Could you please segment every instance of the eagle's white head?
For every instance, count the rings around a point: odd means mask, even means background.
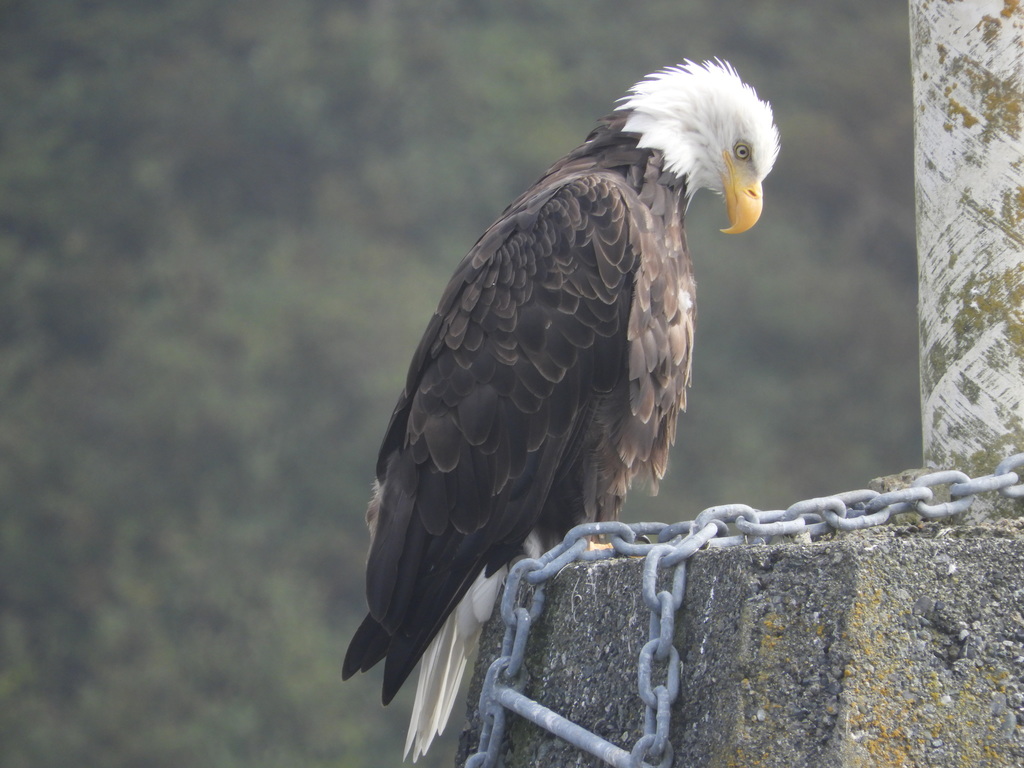
[[[666,169],[686,178],[688,196],[701,187],[725,196],[731,226],[723,232],[743,232],[759,219],[762,205],[762,182],[772,168],[779,152],[779,136],[769,103],[759,99],[753,88],[743,82],[731,65],[717,60],[700,64],[688,61],[653,74],[633,86],[618,108],[631,111],[623,130],[640,135],[638,146],[663,152]]]

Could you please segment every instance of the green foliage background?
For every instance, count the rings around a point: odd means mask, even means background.
[[[334,0],[3,0],[0,10],[0,761],[7,768],[62,766],[374,766],[399,763],[409,697],[382,711],[373,673],[342,685],[338,671],[349,634],[362,614],[363,515],[377,446],[414,345],[453,266],[494,216],[553,160],[576,144],[633,81],[683,58],[726,57],[774,104],[784,143],[760,224],[746,236],[724,237],[721,201],[705,196],[692,205],[688,227],[699,281],[700,319],[691,405],[660,497],[632,496],[628,519],[688,519],[710,504],[741,501],[765,508],[851,487],[919,462],[910,99],[906,7],[883,0],[811,2],[540,0]],[[451,738],[425,760],[428,767],[450,764]]]

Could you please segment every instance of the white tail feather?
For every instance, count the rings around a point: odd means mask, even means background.
[[[483,625],[491,615],[499,590],[508,569],[503,568],[487,578],[481,573],[428,647],[421,660],[417,689],[405,749],[405,758],[412,751],[413,762],[426,752],[434,737],[442,733],[452,711],[468,658],[475,650]]]
[[[404,759],[412,752],[414,762],[427,751],[435,736],[443,732],[453,708],[468,658],[475,650],[483,627],[491,615],[500,590],[509,569],[503,566],[488,578],[481,572],[428,647],[421,660],[416,694],[406,742]],[[545,543],[538,532],[532,531],[523,543],[523,553],[528,557],[535,558],[555,543]]]

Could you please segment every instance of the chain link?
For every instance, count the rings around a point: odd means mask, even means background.
[[[675,618],[685,598],[687,561],[701,548],[766,542],[776,537],[801,534],[815,536],[831,531],[850,531],[884,524],[896,515],[913,511],[928,519],[951,517],[967,510],[978,494],[996,492],[1010,499],[1024,498],[1024,487],[1016,470],[1024,466],[1024,452],[1004,459],[991,474],[975,478],[955,470],[930,473],[917,478],[909,487],[882,493],[866,489],[800,501],[783,510],[762,511],[740,503],[705,508],[693,522],[627,524],[619,522],[589,523],[572,528],[561,543],[539,558],[519,560],[508,573],[500,611],[506,627],[501,654],[488,668],[481,691],[479,713],[481,726],[479,751],[468,759],[465,768],[496,768],[500,756],[508,711],[512,711],[616,768],[672,768],[673,750],[669,735],[671,708],[680,691],[681,658],[674,644]],[[642,581],[643,600],[650,613],[649,637],[639,655],[637,666],[638,691],[645,708],[644,733],[628,752],[522,694],[526,681],[524,662],[530,627],[543,611],[545,584],[565,566],[574,561],[596,561],[620,556],[645,557]],[[660,574],[672,568],[671,589],[657,590]],[[931,504],[941,486],[948,486],[950,502]],[[611,548],[588,549],[588,541],[605,536]],[[656,669],[661,682],[655,684]]]

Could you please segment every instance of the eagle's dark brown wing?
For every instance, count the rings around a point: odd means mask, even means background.
[[[597,412],[613,396],[623,400],[616,406],[629,412],[627,328],[645,224],[637,221],[637,208],[651,216],[619,175],[599,174],[571,176],[520,199],[489,229],[458,268],[414,356],[406,383],[384,439],[377,466],[378,488],[367,514],[373,537],[367,567],[368,615],[351,642],[344,664],[344,678],[386,659],[383,699],[387,704],[403,683],[435,634],[481,570],[495,571],[518,554],[526,537],[537,527],[558,537],[584,517],[584,470],[595,449]]]

